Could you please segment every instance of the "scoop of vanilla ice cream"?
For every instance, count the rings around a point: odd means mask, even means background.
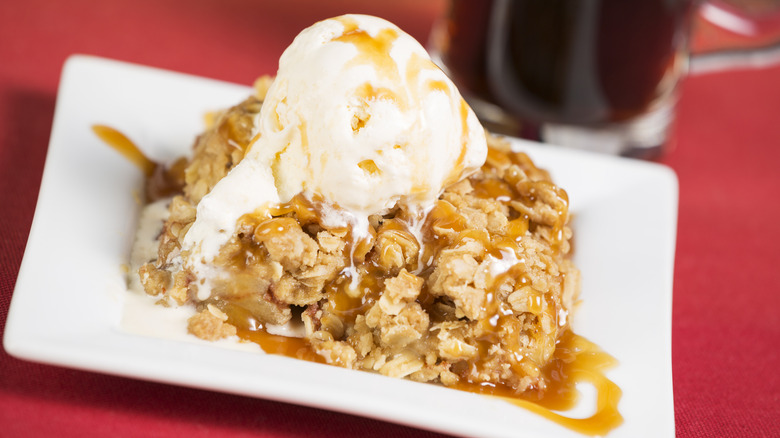
[[[440,69],[433,64],[424,48],[413,38],[389,22],[372,16],[348,15],[320,22],[302,32],[282,55],[276,79],[268,92],[256,126],[260,136],[245,158],[270,163],[280,198],[286,200],[303,190],[314,192],[345,209],[367,216],[391,208],[398,202],[424,204],[436,199],[444,187],[482,166],[486,155],[486,143],[483,129],[452,83]]]
[[[256,123],[256,135],[244,158],[199,204],[196,220],[184,238],[184,248],[201,260],[211,259],[232,234],[240,216],[272,203],[285,202],[301,192],[321,195],[326,201],[359,218],[391,209],[398,203],[423,207],[433,202],[445,188],[479,168],[485,161],[487,150],[484,130],[451,81],[430,59],[424,48],[413,38],[388,21],[371,16],[346,15],[319,22],[301,32],[281,56],[276,78],[268,91]]]

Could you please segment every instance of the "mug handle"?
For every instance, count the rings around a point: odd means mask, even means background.
[[[691,61],[691,74],[740,68],[759,68],[780,63],[780,2],[773,0],[756,1],[742,0],[709,0],[701,3],[694,15],[690,45]]]

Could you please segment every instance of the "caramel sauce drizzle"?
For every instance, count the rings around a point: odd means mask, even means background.
[[[111,127],[97,124],[92,126],[93,132],[104,142],[109,145],[115,150],[140,169],[146,177],[151,177],[157,167],[157,163],[148,158],[129,138],[119,131]]]
[[[567,330],[559,339],[553,359],[542,371],[548,378],[548,386],[542,396],[534,392],[517,394],[504,387],[463,383],[456,385],[457,389],[499,398],[536,414],[567,428],[586,435],[601,436],[623,423],[623,418],[617,408],[622,395],[621,389],[604,375],[606,370],[615,366],[617,361],[590,341]],[[569,410],[575,407],[579,401],[579,393],[575,386],[582,382],[590,383],[597,391],[596,410],[591,416],[584,418],[571,418],[556,412]]]
[[[448,86],[445,81],[441,80],[428,80],[425,85],[425,89],[430,92],[437,91],[449,94],[450,90]]]
[[[469,108],[463,97],[460,100],[459,110],[461,122],[461,149],[458,157],[453,167],[453,169],[445,182],[445,186],[455,183],[460,177],[465,167],[464,162],[469,144],[469,132],[467,120],[468,120]]]
[[[370,82],[366,82],[357,87],[355,95],[360,99],[365,102],[373,100],[383,100],[390,101],[398,105],[401,110],[405,110],[408,105],[403,99],[394,92],[388,88],[384,87],[375,88]]]
[[[228,315],[228,322],[236,327],[238,337],[246,341],[254,343],[261,347],[264,352],[299,359],[320,363],[325,363],[324,359],[315,353],[304,338],[289,337],[271,334],[265,331],[261,322],[257,320],[251,312],[242,306],[223,300],[213,300],[212,304]]]
[[[166,198],[181,192],[184,186],[184,174],[187,164],[186,158],[181,158],[168,167],[159,164],[148,158],[129,138],[119,131],[109,126],[96,124],[92,126],[93,132],[105,143],[139,168],[146,175],[145,186],[145,195],[148,202]]]
[[[343,33],[339,36],[331,40],[341,42],[352,44],[358,51],[356,57],[351,61],[351,65],[372,65],[377,67],[377,72],[381,75],[386,77],[394,82],[400,82],[397,65],[389,54],[393,44],[398,37],[398,32],[391,28],[383,28],[373,37],[364,30],[360,28],[357,22],[349,17],[343,16],[336,18],[344,27]]]
[[[237,335],[240,339],[257,344],[265,353],[279,355],[324,364],[326,363],[323,357],[319,355],[313,350],[305,339],[271,334],[262,329],[256,330],[239,329],[237,331]]]

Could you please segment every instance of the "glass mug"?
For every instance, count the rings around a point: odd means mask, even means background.
[[[487,128],[495,132],[543,141],[548,143],[623,155],[649,158],[659,155],[666,147],[677,101],[680,81],[688,69],[688,42],[693,14],[697,5],[694,0],[451,0],[444,17],[434,28],[431,38],[432,52],[436,61],[448,73]]]

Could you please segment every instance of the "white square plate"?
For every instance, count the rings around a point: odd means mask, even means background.
[[[47,159],[33,224],[11,304],[4,339],[5,350],[19,358],[87,370],[265,398],[335,410],[459,435],[531,437],[573,437],[577,434],[515,406],[499,400],[428,384],[422,384],[265,354],[227,349],[213,344],[139,335],[122,329],[120,322],[127,293],[122,265],[126,264],[140,207],[132,194],[142,185],[141,172],[99,141],[89,127],[98,122],[125,132],[154,159],[163,161],[186,153],[202,127],[204,113],[238,103],[252,91],[247,87],[93,57],[73,56],[66,62],[62,76]],[[568,192],[575,218],[576,262],[583,272],[582,303],[573,318],[575,331],[593,341],[621,362],[607,375],[624,390],[619,408],[626,421],[609,435],[616,437],[673,437],[674,431],[671,361],[671,305],[677,207],[677,181],[673,172],[661,165],[515,141]],[[596,405],[592,397],[583,397],[576,413],[586,417]]]

